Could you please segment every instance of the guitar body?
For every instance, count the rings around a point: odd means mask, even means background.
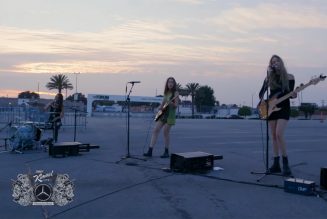
[[[158,121],[163,115],[167,110],[168,109],[168,105],[165,104],[163,108],[161,109],[163,110],[159,110],[155,117],[154,121]]]
[[[179,97],[177,96],[176,96],[169,101],[170,102],[165,103],[161,110],[159,110],[154,119],[154,121],[158,121],[168,109],[170,103],[171,103],[177,98]]]
[[[277,97],[272,97],[272,98],[268,100],[268,109],[267,106],[267,100],[263,100],[259,103],[258,107],[259,113],[261,119],[265,119],[269,117],[273,112],[278,111],[281,109],[276,106],[277,104]]]
[[[269,117],[273,112],[278,111],[282,108],[280,108],[277,107],[278,104],[292,96],[292,93],[297,93],[303,90],[309,86],[311,85],[315,85],[321,81],[325,80],[326,76],[320,75],[321,76],[312,79],[307,83],[303,85],[304,84],[302,84],[293,91],[283,96],[278,98],[277,95],[279,94],[277,94],[268,100],[268,104],[267,104],[267,100],[262,100],[258,105],[259,114],[261,119],[265,119]]]

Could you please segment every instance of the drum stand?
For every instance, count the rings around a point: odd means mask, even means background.
[[[8,137],[4,137],[6,138],[0,138],[0,140],[4,140],[4,145],[1,145],[0,147],[4,146],[4,148],[5,150],[3,151],[7,152],[8,150],[8,141],[10,138]],[[12,121],[10,121],[10,122],[5,125],[5,126],[0,129],[0,133],[1,132],[6,129],[6,128],[11,126],[12,125]]]

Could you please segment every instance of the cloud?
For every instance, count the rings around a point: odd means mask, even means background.
[[[327,29],[327,15],[321,11],[317,8],[311,7],[307,5],[301,6],[287,5],[287,3],[275,5],[273,4],[260,4],[254,7],[242,7],[238,6],[229,10],[223,12],[212,20],[216,25],[236,32],[245,33],[255,30],[262,29],[269,29],[280,28],[291,29],[314,28],[320,28]]]
[[[103,72],[110,73],[133,72],[140,72],[144,71],[144,66],[151,65],[171,65],[187,61],[198,61],[229,62],[234,54],[244,53],[248,51],[247,49],[224,45],[220,43],[213,45],[213,43],[220,39],[207,34],[190,34],[180,33],[179,28],[183,25],[182,22],[171,22],[165,21],[161,22],[138,20],[130,20],[119,25],[108,28],[100,32],[67,32],[51,30],[38,30],[22,29],[0,26],[0,35],[4,36],[0,41],[0,57],[5,57],[0,62],[3,71],[9,71],[35,73],[54,72],[83,72],[94,73]],[[200,44],[199,42],[209,41],[210,43]]]
[[[245,66],[257,63],[266,63],[265,57],[277,49],[276,45],[281,45],[288,50],[297,43],[298,48],[304,44],[309,36],[300,35],[296,40],[289,42],[296,33],[290,34],[284,29],[311,28],[327,28],[327,16],[315,8],[295,6],[287,7],[283,4],[276,5],[270,4],[260,4],[252,7],[244,7],[238,6],[220,12],[218,16],[204,19],[192,18],[164,20],[148,19],[120,19],[119,23],[108,27],[97,32],[70,32],[58,30],[17,28],[4,26],[0,26],[0,72],[51,73],[64,72],[109,73],[129,73],[148,72],[149,69],[159,71],[163,69],[170,69],[173,65],[177,70],[179,64],[188,66],[198,62],[200,66],[211,66],[211,74],[216,73],[214,66],[225,66],[225,72],[234,73],[233,66]],[[184,2],[193,3],[207,2],[194,0]],[[202,71],[210,71],[209,68]]]
[[[27,90],[10,89],[0,89],[0,95],[1,93],[0,97],[17,97],[19,93],[26,91]],[[56,94],[56,92],[53,92],[39,91],[40,92],[34,91],[33,92],[37,92],[38,94],[43,97],[50,98],[55,96]]]
[[[197,4],[202,4],[207,0],[170,0],[172,1],[184,3],[188,4],[192,4],[199,5]]]
[[[9,89],[0,89],[0,95],[1,93],[0,97],[8,97],[6,96],[11,97],[17,97],[18,93],[22,92],[21,90]]]

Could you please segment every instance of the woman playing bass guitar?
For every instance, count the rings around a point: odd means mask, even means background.
[[[279,164],[280,155],[282,155],[283,171],[283,175],[291,175],[291,171],[289,167],[287,154],[286,149],[286,145],[284,137],[284,133],[290,116],[290,100],[286,99],[276,106],[281,109],[273,112],[268,116],[269,126],[271,131],[272,137],[274,160],[274,164],[268,169],[272,173],[277,173],[281,172],[280,163]],[[259,94],[259,98],[262,100],[264,98],[264,94],[269,87],[270,93],[269,98],[280,97],[290,92],[293,92],[292,97],[292,98],[296,98],[297,95],[294,91],[293,93],[295,82],[294,75],[288,74],[283,61],[279,56],[273,55],[269,62],[268,71],[268,75],[264,82]]]

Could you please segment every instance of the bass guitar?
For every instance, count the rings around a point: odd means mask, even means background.
[[[158,111],[154,119],[154,121],[158,121],[168,109],[170,103],[171,103],[177,98],[179,97],[177,96],[175,96],[175,97],[171,99],[171,100],[164,104],[164,105],[161,110]]]
[[[276,97],[278,96],[274,96],[267,100],[262,100],[258,105],[259,114],[261,119],[265,119],[270,116],[273,112],[278,111],[282,108],[277,107],[278,104],[287,99],[291,97],[294,92],[297,93],[303,90],[311,85],[315,85],[326,78],[326,76],[321,75],[318,77],[316,77],[312,79],[307,83],[306,84],[302,84],[293,91],[279,98]],[[268,100],[268,104],[267,102]]]

